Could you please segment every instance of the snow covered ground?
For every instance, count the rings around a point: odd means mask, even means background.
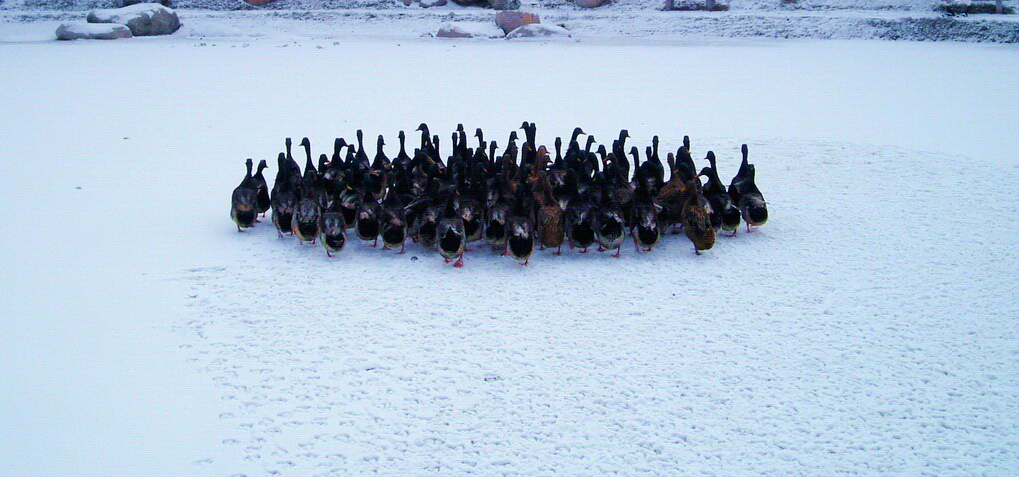
[[[175,36],[111,41],[53,42],[53,21],[0,23],[0,132],[2,233],[0,350],[0,475],[611,475],[921,475],[1003,475],[1019,469],[1019,307],[1011,293],[1019,279],[1015,233],[1010,225],[1019,178],[1015,135],[1019,102],[1019,49],[991,44],[695,38],[667,35],[622,38],[580,35],[556,41],[443,40],[385,21],[376,28],[282,19],[266,23],[212,13],[195,17]],[[244,158],[273,160],[287,137],[310,137],[315,155],[357,129],[389,139],[426,121],[443,140],[461,122],[500,141],[524,119],[537,123],[539,142],[547,144],[579,125],[605,144],[624,127],[641,148],[657,133],[670,151],[688,134],[699,165],[708,149],[718,153],[723,181],[735,174],[740,144],[747,142],[772,219],[755,233],[719,239],[714,249],[698,257],[683,235],[667,237],[651,254],[625,247],[622,255],[537,252],[527,268],[477,246],[459,270],[415,244],[402,256],[354,242],[332,259],[320,247],[277,238],[268,221],[238,234],[227,213],[230,192],[243,176]]]

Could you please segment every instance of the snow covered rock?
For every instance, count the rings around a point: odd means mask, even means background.
[[[436,36],[448,38],[502,38],[506,34],[498,27],[488,22],[448,22],[441,25]]]
[[[93,39],[108,39],[129,38],[133,36],[131,31],[126,25],[111,23],[105,23],[101,24],[84,22],[71,22],[61,24],[56,30],[56,36],[58,40]]]
[[[596,8],[604,5],[608,3],[608,0],[575,0],[576,5],[581,8]]]
[[[173,10],[157,3],[140,3],[133,5],[116,9],[101,9],[90,12],[86,20],[91,23],[114,23],[126,25],[134,36],[161,35],[171,34],[179,29],[181,25],[177,13]]]
[[[506,35],[506,39],[521,38],[546,37],[569,37],[570,35],[566,29],[555,25],[551,25],[536,23],[531,24],[527,24],[515,29]]]
[[[536,24],[541,22],[537,14],[515,10],[504,10],[495,15],[495,23],[507,34],[520,27],[527,24]]]

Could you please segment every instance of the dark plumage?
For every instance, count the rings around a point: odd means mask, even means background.
[[[533,207],[531,193],[526,184],[518,184],[515,194],[514,203],[510,209],[507,219],[507,253],[515,259],[524,261],[522,265],[527,265],[534,248],[534,226]]]
[[[612,189],[608,180],[604,174],[598,172],[596,179],[598,198],[595,211],[594,224],[595,235],[601,249],[609,250],[616,249],[615,257],[619,257],[621,253],[621,248],[625,235],[625,221],[624,216],[618,204],[613,200]]]
[[[300,169],[298,164],[292,155],[292,140],[288,136],[285,140],[285,163],[281,165],[280,170],[290,173],[295,173],[300,174]]]
[[[707,250],[713,247],[715,240],[715,229],[711,223],[712,209],[708,201],[702,194],[702,186],[699,178],[696,177],[687,182],[685,191],[684,204],[681,214],[684,233],[693,243],[695,247],[695,253],[699,255],[701,250]]]
[[[300,145],[306,149],[306,163],[304,173],[299,185],[298,198],[294,211],[291,223],[292,232],[300,241],[314,244],[320,233],[321,222],[320,217],[321,209],[320,205],[321,189],[318,175],[312,159],[309,139],[305,136]]]
[[[337,206],[323,211],[321,214],[321,240],[328,256],[332,256],[332,253],[338,253],[343,249],[346,243],[346,227],[342,211],[341,212]]]
[[[425,198],[424,200],[413,203],[409,205],[416,218],[413,224],[413,239],[427,248],[434,248],[438,223],[442,211],[440,205],[435,204],[431,199]]]
[[[745,143],[741,148],[743,159],[739,171],[730,184],[728,191],[733,201],[739,209],[744,220],[747,224],[748,233],[753,231],[751,227],[763,225],[768,219],[767,204],[757,186],[755,182],[755,165],[748,163],[748,149]]]
[[[257,188],[257,212],[264,215],[271,208],[271,201],[267,184],[262,171],[267,168],[267,163],[264,159],[259,162],[257,170],[253,178]]]
[[[300,168],[290,155],[291,143],[290,138],[286,138],[287,153],[280,152],[278,158],[278,169],[270,197],[270,206],[272,210],[272,220],[280,236],[292,233],[292,217],[297,203],[301,178]]]
[[[688,136],[684,136],[683,142],[683,146],[678,149],[676,157],[675,172],[683,183],[690,181],[693,177],[697,175],[697,169],[692,157],[690,146],[690,140]]]
[[[589,197],[575,191],[564,212],[566,236],[571,248],[581,248],[580,253],[587,253],[587,249],[596,242],[594,218],[594,206]]]
[[[600,251],[616,248],[613,256],[618,257],[628,232],[639,250],[651,251],[661,238],[660,229],[673,225],[673,234],[682,229],[695,246],[696,253],[712,248],[718,230],[736,232],[740,220],[747,220],[749,231],[767,221],[767,206],[755,182],[755,165],[748,163],[746,144],[740,169],[727,188],[720,182],[714,152],[706,153],[710,166],[695,174],[688,136],[675,154],[667,153],[668,177],[659,155],[660,137],[654,136],[642,162],[640,148],[625,146],[630,133],[624,128],[609,149],[590,136],[581,144],[578,136],[587,134],[579,126],[573,130],[566,153],[562,153],[562,139],[556,137],[554,162],[544,146],[537,146],[535,124],[526,121],[521,124],[525,141],[517,148],[517,131],[511,131],[505,150],[498,156],[495,141],[485,141],[482,129],[476,128],[477,147],[468,147],[468,135],[461,123],[451,135],[451,150],[446,158],[440,152],[439,135],[432,135],[424,122],[418,128],[422,142],[408,155],[405,132],[399,131],[400,151],[392,160],[384,152],[385,139],[379,134],[374,159],[369,163],[361,130],[357,130],[357,143],[348,145],[343,138],[335,139],[332,158],[322,154],[317,165],[312,160],[310,141],[306,136],[301,142],[307,160],[303,168],[293,159],[291,138],[286,138],[286,151],[279,154],[276,180],[270,192],[265,181],[266,162],[261,160],[255,173],[249,158],[245,178],[233,193],[231,215],[240,230],[256,222],[257,215],[271,209],[274,224],[281,235],[288,232],[309,243],[321,237],[328,256],[346,247],[346,230],[352,228],[359,239],[404,251],[407,237],[427,248],[433,248],[457,267],[462,266],[469,242],[484,239],[494,248],[527,264],[536,244],[560,251],[564,242],[584,253],[597,242]]]
[[[313,195],[302,192],[299,200],[295,208],[292,220],[292,229],[293,233],[302,242],[306,241],[314,244],[320,233],[320,208],[318,202]]]
[[[486,241],[495,250],[505,250],[507,217],[509,210],[509,205],[500,200],[494,203],[489,208],[486,218],[484,236]]]
[[[463,221],[464,225],[465,238],[468,243],[474,242],[483,239],[483,212],[479,202],[472,197],[465,195],[457,197],[455,204],[455,208]]]
[[[644,247],[646,252],[652,251],[653,246],[657,244],[660,238],[660,233],[657,216],[661,207],[653,201],[649,191],[642,187],[638,187],[635,193],[634,202],[634,222],[631,234],[638,249]]]
[[[400,149],[396,157],[393,158],[392,162],[393,168],[400,170],[401,169],[407,169],[410,167],[411,157],[407,154],[405,144],[406,140],[406,136],[403,130],[400,130],[398,136],[400,144]]]
[[[358,147],[355,154],[355,161],[358,169],[363,170],[371,168],[368,156],[364,149],[363,138],[363,131],[359,129],[356,131],[356,135],[358,143]]]
[[[385,144],[384,137],[380,134],[377,139],[377,150],[376,155],[369,169],[369,173],[365,178],[365,187],[367,192],[377,201],[383,200],[388,183],[388,176],[392,166],[391,162],[385,153],[383,147]]]
[[[406,215],[402,200],[399,195],[394,193],[386,197],[382,204],[382,213],[380,223],[380,235],[383,241],[384,248],[389,249],[399,246],[401,255],[404,251],[404,246],[407,234]]]
[[[663,186],[656,197],[656,203],[660,205],[661,209],[658,215],[659,224],[661,227],[678,226],[681,221],[681,213],[686,186],[675,166],[675,158],[670,152],[667,159],[672,171],[670,178]],[[678,230],[674,229],[672,233],[678,233]]]
[[[457,259],[453,266],[458,268],[463,266],[463,256],[466,245],[466,240],[464,232],[463,220],[454,208],[454,200],[452,194],[447,200],[442,213],[436,224],[435,231],[435,242],[441,256],[445,259],[446,263],[455,258]]]
[[[366,241],[373,241],[372,247],[377,246],[378,237],[381,231],[381,221],[382,210],[380,204],[372,197],[370,193],[365,192],[356,214],[355,231],[360,239]]]
[[[525,138],[527,143],[530,143],[533,147],[537,148],[536,137],[536,126],[534,123],[526,122],[526,121],[522,123],[521,127],[525,132]]]
[[[704,196],[712,207],[711,222],[716,231],[723,230],[735,235],[740,222],[741,212],[733,202],[723,183],[719,179],[715,155],[712,151],[708,151],[706,159],[710,162],[710,167],[703,168],[700,174],[708,179],[702,190]]]
[[[246,160],[246,174],[239,185],[233,190],[231,204],[231,217],[237,226],[239,233],[244,228],[248,228],[253,227],[258,213],[258,190],[257,185],[252,177],[252,168],[253,162],[250,158]]]

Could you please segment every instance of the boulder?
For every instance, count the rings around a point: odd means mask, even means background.
[[[581,8],[596,8],[602,6],[610,2],[607,0],[575,0],[576,5]]]
[[[134,36],[163,35],[170,34],[178,30],[181,26],[177,12],[158,3],[139,3],[134,5],[115,9],[101,9],[90,12],[86,20],[91,23],[114,23],[126,25]]]
[[[121,0],[121,7],[129,6],[134,4],[151,2],[154,3],[158,3],[164,6],[169,8],[173,8],[172,0]]]
[[[108,39],[129,38],[133,36],[130,29],[126,26],[121,24],[108,23],[68,22],[60,25],[56,30],[56,36],[58,40],[93,39]]]
[[[436,36],[447,38],[501,38],[505,36],[502,30],[496,26],[488,22],[446,22],[441,25]]]
[[[462,6],[468,6],[487,5],[487,0],[451,0],[455,3]]]
[[[420,0],[420,6],[423,8],[427,8],[447,5],[447,0]]]
[[[506,34],[526,24],[535,24],[540,23],[539,17],[535,14],[514,10],[504,10],[496,14],[495,22]]]
[[[507,39],[521,38],[566,37],[570,36],[569,32],[564,28],[554,25],[536,23],[534,24],[527,24],[515,29],[506,35]]]
[[[488,5],[492,8],[498,10],[515,10],[519,9],[521,5],[520,0],[487,0]]]

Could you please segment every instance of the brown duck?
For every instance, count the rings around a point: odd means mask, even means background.
[[[699,255],[701,250],[708,250],[712,248],[715,242],[716,232],[711,223],[711,216],[712,210],[708,201],[702,193],[702,186],[698,175],[686,183],[683,207],[681,213],[681,219],[685,235],[692,241],[695,247],[695,253]]]
[[[556,255],[561,254],[561,246],[565,240],[564,225],[564,212],[559,202],[555,199],[548,175],[545,169],[550,159],[545,146],[540,146],[538,150],[538,161],[536,169],[528,178],[528,183],[531,185],[537,210],[535,224],[539,242],[545,248],[557,248]]]

